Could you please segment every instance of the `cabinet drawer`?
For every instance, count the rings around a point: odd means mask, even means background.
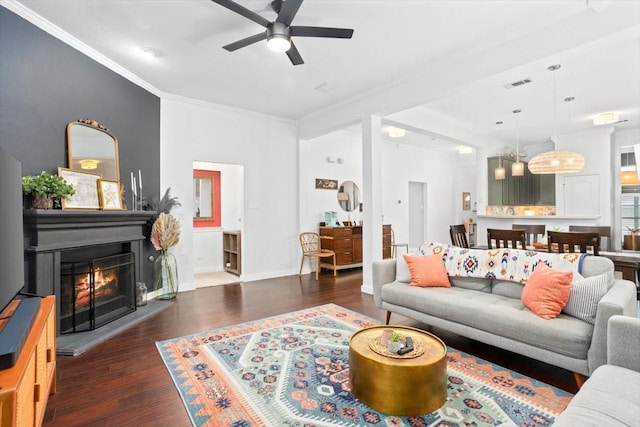
[[[350,237],[352,234],[352,229],[350,228],[335,228],[334,227],[333,232],[334,237]]]
[[[336,253],[336,263],[339,265],[349,264],[353,262],[353,256],[352,252],[346,252],[342,253]]]
[[[347,251],[351,251],[353,247],[353,240],[349,238],[348,239],[342,238],[340,239],[335,239],[334,242],[334,249],[336,252]]]

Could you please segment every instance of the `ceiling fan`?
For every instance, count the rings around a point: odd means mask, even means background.
[[[265,31],[229,44],[222,47],[231,52],[249,45],[266,39],[268,47],[273,50],[286,53],[293,65],[299,65],[305,63],[290,37],[294,36],[301,37],[351,38],[353,34],[353,29],[335,28],[308,26],[292,26],[291,24],[303,0],[275,0],[271,2],[271,7],[277,14],[276,21],[270,21],[254,12],[230,0],[211,0],[214,2],[253,21],[266,28]]]

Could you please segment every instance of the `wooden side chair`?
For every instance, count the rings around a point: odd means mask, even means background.
[[[452,245],[464,248],[469,248],[469,245],[465,227],[463,223],[458,225],[450,225],[450,236]]]
[[[546,226],[543,224],[512,224],[512,229],[517,230],[524,230],[525,232],[526,242],[528,246],[533,246],[533,244],[539,241],[545,237],[546,230]]]
[[[500,248],[527,249],[525,231],[521,229],[511,230],[513,229],[487,229],[487,241],[489,249]],[[520,248],[517,247],[519,243]]]
[[[603,249],[607,251],[612,251],[611,240],[611,226],[569,226],[569,232],[579,232],[598,233],[600,237],[599,240],[599,249]],[[606,238],[606,245],[603,245],[602,237]]]
[[[391,248],[392,258],[396,258],[397,256],[397,250],[399,247],[403,247],[405,249],[405,253],[409,254],[408,253],[409,249],[408,247],[408,243],[397,243],[395,240],[395,234],[393,228],[390,229],[391,233]]]
[[[299,275],[301,274],[305,258],[315,258],[316,262],[316,281],[318,278],[320,268],[321,260],[325,258],[333,258],[333,268],[334,276],[337,276],[336,256],[334,251],[326,249],[322,249],[321,247],[319,234],[314,232],[304,232],[299,235],[299,237],[302,253],[302,257],[300,266]]]
[[[555,251],[561,253],[569,252],[570,253],[575,253],[577,247],[579,253],[587,253],[589,247],[593,248],[593,255],[599,255],[599,246],[600,236],[598,233],[578,232],[563,232],[547,231],[548,251],[551,252]]]

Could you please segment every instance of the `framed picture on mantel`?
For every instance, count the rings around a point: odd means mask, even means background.
[[[58,175],[65,179],[68,183],[74,187],[75,194],[66,199],[62,198],[61,203],[62,209],[76,209],[99,210],[100,206],[99,190],[98,185],[101,176],[96,174],[81,172],[59,167],[58,170]]]

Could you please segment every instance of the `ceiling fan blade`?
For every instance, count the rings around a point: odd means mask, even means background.
[[[232,1],[228,0],[211,0],[214,2],[244,17],[253,21],[266,28],[271,24],[271,22],[254,12]]]
[[[308,37],[315,37],[338,38],[346,38],[348,39],[352,37],[354,31],[353,29],[335,28],[321,27],[299,26],[291,26],[291,36]]]
[[[289,50],[286,53],[293,65],[299,65],[304,64],[304,61],[303,61],[299,52],[295,46],[296,45],[292,42],[291,41],[291,46]]]
[[[266,31],[260,33],[243,39],[229,44],[223,47],[226,51],[232,52],[238,49],[245,47],[249,45],[266,39],[267,35]]]
[[[285,0],[282,4],[280,11],[276,20],[276,22],[282,23],[288,26],[290,25],[298,10],[303,0]]]

